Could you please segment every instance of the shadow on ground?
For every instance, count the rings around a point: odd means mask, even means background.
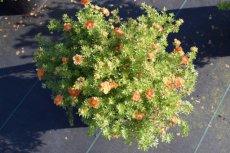
[[[178,39],[182,40],[183,46],[185,50],[189,50],[190,47],[194,45],[198,47],[199,49],[198,55],[195,63],[197,67],[202,67],[206,65],[211,63],[211,60],[217,58],[221,57],[230,56],[230,11],[223,11],[219,10],[215,7],[202,7],[198,8],[194,8],[182,9],[179,14],[177,18],[182,18],[185,22],[181,27],[181,29],[179,33],[172,36],[179,38]]]
[[[230,15],[229,11],[221,11],[214,7],[202,7],[196,8],[182,9],[177,17],[178,18],[184,18],[185,24],[181,26],[181,31],[177,34],[172,34],[169,38],[169,42],[173,41],[173,38],[177,37],[182,40],[185,51],[188,51],[192,45],[196,45],[199,49],[198,57],[195,64],[199,67],[203,67],[205,64],[209,63],[211,58],[221,57],[230,55],[230,51],[228,50],[230,47],[229,41],[230,37]],[[44,36],[51,38],[49,39],[55,38],[55,34],[50,34],[46,27],[50,19],[55,18],[62,19],[62,14],[66,13],[74,18],[75,18],[75,14],[81,6],[77,4],[75,5],[71,3],[61,2],[53,2],[35,16],[25,16],[23,19],[25,24],[28,30],[16,37],[14,41],[13,47],[16,48],[28,47],[34,49],[31,53],[26,55],[22,55],[21,58],[32,58],[33,52],[38,46],[37,41],[33,38],[36,34],[40,33]],[[128,1],[117,1],[114,3],[111,1],[106,1],[108,2],[101,1],[102,5],[107,7],[111,10],[119,7],[121,17],[125,19],[129,17],[135,18],[144,12],[135,3]],[[168,51],[172,51],[172,45],[169,43]],[[172,10],[168,12],[176,12],[179,10]]]
[[[0,16],[9,15],[18,15],[18,13],[17,13],[13,10],[4,2],[0,2]]]
[[[20,152],[27,153],[40,151],[37,149],[47,145],[43,139],[49,139],[41,137],[48,131],[63,129],[68,129],[71,131],[64,111],[54,105],[50,98],[50,92],[46,90],[41,89],[41,82],[36,83],[35,68],[34,64],[24,64],[26,65],[15,66],[7,68],[0,68],[0,85],[1,83],[0,93],[1,101],[0,106],[0,121],[1,125],[0,134],[0,152],[9,153],[15,153]],[[13,49],[10,47],[17,48],[23,47],[32,50],[29,55],[21,55],[20,59],[33,58],[33,51],[39,47],[34,37],[38,33],[42,33],[43,36],[48,37],[52,37],[55,35],[48,32],[46,26],[50,18],[62,18],[64,12],[73,17],[79,8],[72,4],[63,2],[52,2],[49,6],[45,8],[35,16],[17,16],[21,19],[14,21],[7,21],[10,22],[15,22],[16,25],[25,25],[26,27],[21,32],[19,36],[14,32],[7,34],[14,38],[14,46],[6,46],[8,51]],[[73,127],[72,134],[77,133],[79,139],[85,139],[80,137],[83,132],[79,132],[76,128],[86,127],[78,116],[75,116],[75,127]],[[125,15],[127,9],[131,10],[134,9],[138,12],[137,6],[128,3],[123,11],[122,15]],[[6,16],[16,15],[7,8],[5,8],[0,11],[0,15],[8,15]],[[14,110],[17,105],[22,103],[19,108],[7,123],[7,119]],[[31,93],[27,94],[31,87],[33,87]],[[52,149],[57,146],[55,144],[51,144]],[[27,98],[22,96],[28,94]],[[55,143],[62,143],[62,140]],[[8,27],[6,23],[4,27]],[[41,26],[40,22],[44,23]],[[6,62],[10,62],[7,59]],[[84,147],[87,147],[86,143]]]
[[[41,137],[46,131],[62,129],[67,129],[71,130],[70,126],[69,126],[67,117],[62,109],[55,106],[50,98],[50,92],[41,88],[41,83],[37,81],[37,79],[34,72],[35,68],[34,64],[28,64],[24,65],[7,68],[0,69],[0,85],[1,83],[0,94],[1,99],[0,106],[0,121],[1,125],[0,130],[0,153],[16,153],[18,152],[29,153],[32,151],[36,151],[37,146],[47,145],[42,142]],[[87,127],[81,121],[80,117],[76,116],[75,119],[75,126],[72,128],[78,128]],[[17,104],[22,103],[19,108],[12,117],[7,124],[4,124],[8,117],[13,111]],[[28,94],[30,95],[27,97],[22,97],[22,95]],[[26,93],[32,88],[33,86],[31,93]]]

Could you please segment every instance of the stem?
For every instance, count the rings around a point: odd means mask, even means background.
[[[73,112],[73,108],[74,107],[70,106],[68,108],[67,116],[68,114],[69,123],[72,128],[74,125],[74,119]]]

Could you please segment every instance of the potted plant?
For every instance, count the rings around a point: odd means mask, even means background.
[[[58,41],[50,41],[38,36],[40,44],[40,49],[35,54],[35,60],[37,67],[37,75],[39,79],[43,81],[43,87],[52,90],[52,97],[56,105],[65,109],[69,116],[70,125],[73,125],[73,114],[78,113],[82,118],[83,122],[89,126],[89,134],[93,134],[99,128],[102,132],[103,136],[108,139],[117,138],[123,138],[126,143],[131,144],[135,139],[140,149],[146,150],[150,147],[157,146],[159,140],[165,142],[169,142],[173,139],[173,134],[170,129],[176,126],[180,127],[182,136],[188,135],[189,128],[186,121],[180,114],[190,114],[193,107],[189,101],[183,100],[186,96],[190,95],[193,90],[198,74],[193,64],[198,48],[192,47],[190,52],[185,53],[179,40],[175,39],[174,42],[175,49],[170,53],[166,52],[167,42],[168,35],[179,31],[179,26],[183,23],[183,19],[175,20],[173,14],[167,14],[166,10],[159,12],[150,6],[143,3],[140,7],[145,10],[146,14],[140,16],[136,19],[129,18],[128,21],[122,21],[118,15],[118,10],[109,11],[108,9],[93,5],[87,0],[81,0],[81,4],[85,6],[76,14],[77,20],[72,19],[65,13],[62,21],[55,20],[51,20],[47,28],[52,31],[57,30],[63,33],[63,39]]]
[[[45,3],[48,0],[2,0],[2,2],[6,3],[10,8],[15,10],[16,11],[21,14],[24,14],[39,10]]]

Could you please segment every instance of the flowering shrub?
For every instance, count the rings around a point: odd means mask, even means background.
[[[141,7],[146,11],[146,15],[139,16],[137,19],[130,18],[126,21],[122,21],[118,15],[118,10],[109,11],[108,9],[93,5],[86,0],[82,0],[81,3],[85,7],[76,14],[77,21],[64,14],[63,21],[51,20],[48,27],[50,31],[57,30],[63,32],[63,39],[54,42],[39,38],[40,46],[40,50],[35,53],[35,60],[38,68],[37,71],[38,78],[43,81],[43,87],[52,90],[55,104],[67,110],[71,125],[73,124],[73,111],[76,110],[79,115],[83,117],[83,121],[89,126],[89,134],[93,134],[97,129],[101,129],[104,137],[109,139],[114,138],[122,138],[129,144],[136,140],[140,149],[146,150],[150,147],[158,145],[158,139],[164,142],[170,142],[173,137],[173,132],[169,129],[176,126],[180,127],[182,135],[187,135],[189,129],[186,121],[181,116],[181,114],[189,114],[192,109],[192,105],[187,101],[183,100],[186,96],[190,95],[194,88],[197,77],[197,73],[194,68],[193,61],[196,57],[197,47],[192,47],[191,52],[185,53],[179,40],[175,39],[173,43],[175,48],[171,53],[166,52],[168,34],[178,32],[179,26],[183,23],[183,19],[175,20],[173,14],[167,14],[164,10],[160,13],[150,6],[143,3]]]

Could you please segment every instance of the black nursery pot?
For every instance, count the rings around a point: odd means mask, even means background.
[[[39,10],[45,3],[48,0],[5,0],[8,6],[13,9],[18,13],[23,14],[29,13],[33,11]]]

